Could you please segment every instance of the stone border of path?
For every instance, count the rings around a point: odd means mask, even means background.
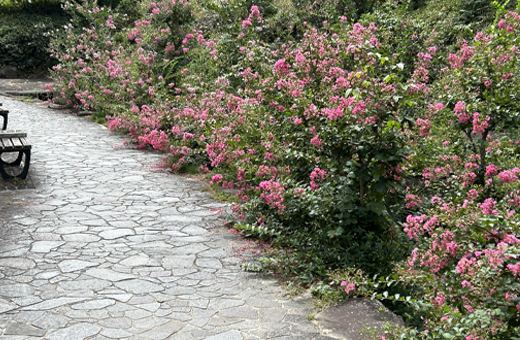
[[[44,87],[44,85],[51,82],[51,79],[0,79],[0,95],[11,96],[27,96],[39,98],[46,97],[47,91]]]
[[[403,321],[397,316],[387,310],[382,312],[383,305],[378,301],[373,301],[365,299],[351,299],[342,305],[330,308],[322,312],[317,314],[313,321],[316,325],[325,339],[365,340],[380,339],[384,333],[382,330],[387,322],[401,326],[404,326]],[[44,98],[46,95],[46,90],[43,86],[52,80],[47,79],[0,79],[0,95],[15,97],[27,96],[35,98]],[[6,200],[10,195],[9,191],[24,189],[34,189],[37,185],[29,175],[27,180],[23,182],[0,183],[0,191]],[[34,105],[48,105],[38,100],[34,100]],[[69,112],[64,110],[64,114]]]

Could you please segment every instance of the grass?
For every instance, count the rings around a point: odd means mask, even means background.
[[[339,291],[329,291],[324,293],[318,294],[313,294],[312,307],[318,311],[322,311],[335,306],[339,304],[344,301],[345,296]]]
[[[298,286],[294,286],[293,285],[285,287],[284,297],[285,296],[289,296],[287,297],[293,298],[297,296],[301,296],[305,291],[302,287]]]

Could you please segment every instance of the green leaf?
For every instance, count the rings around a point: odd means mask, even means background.
[[[369,210],[373,211],[374,212],[379,215],[383,214],[382,213],[385,209],[385,205],[381,202],[370,202],[367,206]]]

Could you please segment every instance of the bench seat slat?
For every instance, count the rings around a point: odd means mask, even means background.
[[[22,137],[19,138],[19,139],[22,144],[24,149],[31,149],[31,145],[27,142],[26,138]]]
[[[6,138],[0,135],[0,152],[6,152],[17,151],[30,150],[31,146],[24,137],[8,137]]]
[[[10,138],[2,138],[3,148],[6,150],[14,150],[14,145],[12,143]]]
[[[23,149],[24,146],[20,139],[21,138],[11,138],[11,141],[13,145],[16,149],[20,149],[21,148]]]

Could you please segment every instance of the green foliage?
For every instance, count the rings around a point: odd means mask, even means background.
[[[133,23],[141,18],[142,14],[139,4],[141,0],[121,0],[115,9],[115,11],[122,14],[119,18],[119,20],[115,22],[116,26],[121,28],[126,27],[130,27]]]
[[[45,1],[39,1],[34,3],[20,3],[20,6],[12,6],[4,4],[0,6],[0,67],[10,65],[18,67],[21,72],[25,74],[40,70],[45,70],[55,64],[57,60],[51,59],[47,50],[50,42],[50,33],[61,28],[68,23],[69,17],[60,9],[60,3]]]
[[[353,21],[357,21],[363,14],[368,13],[375,7],[379,5],[381,1],[377,0],[321,0],[317,1],[309,0],[293,0],[294,7],[298,16],[299,16],[302,21],[305,21],[319,28],[325,20],[331,23],[338,22],[341,16],[345,16]]]

